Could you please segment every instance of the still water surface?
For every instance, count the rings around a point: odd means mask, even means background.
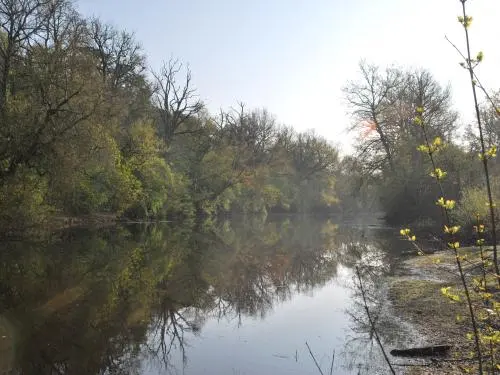
[[[390,273],[406,245],[399,240],[394,230],[376,225],[337,224],[327,219],[283,218],[235,220],[200,226],[165,224],[65,231],[38,242],[14,241],[0,244],[0,374],[228,374],[319,374],[305,344],[309,344],[323,372],[329,373],[333,352],[335,356],[333,374],[357,374],[363,367],[366,373],[375,373],[377,359],[366,359],[373,343],[357,339],[364,327],[356,327],[352,286],[353,266],[370,252],[377,254],[379,261]]]

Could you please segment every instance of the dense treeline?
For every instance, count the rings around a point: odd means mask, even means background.
[[[338,165],[338,152],[324,139],[312,133],[297,133],[286,127],[278,126],[272,116],[264,110],[247,110],[242,106],[214,116],[207,111],[193,87],[190,72],[177,61],[169,60],[159,72],[150,73],[144,53],[133,35],[95,19],[81,17],[70,0],[1,0],[0,8],[0,222],[18,228],[35,224],[48,216],[80,215],[106,212],[143,219],[172,215],[191,216],[197,213],[286,211],[297,212],[332,209],[337,201],[334,191],[334,173]]]
[[[152,219],[172,216],[189,217],[199,214],[212,215],[227,212],[259,213],[274,212],[326,212],[355,213],[361,210],[384,211],[390,223],[438,221],[435,205],[436,188],[431,182],[429,161],[415,146],[426,142],[414,124],[415,108],[423,106],[431,138],[439,137],[448,145],[439,155],[439,162],[448,173],[445,188],[450,197],[461,202],[455,215],[465,224],[478,213],[486,215],[485,195],[477,155],[479,147],[477,136],[469,129],[458,138],[459,115],[453,108],[451,89],[440,85],[429,71],[390,67],[385,69],[365,63],[360,64],[360,77],[345,86],[344,91],[353,119],[351,130],[358,134],[354,155],[339,159],[337,150],[328,141],[312,132],[300,133],[281,125],[265,110],[248,110],[242,105],[217,114],[209,113],[194,88],[190,71],[176,60],[167,61],[158,72],[148,69],[146,56],[132,34],[93,18],[88,19],[79,14],[71,0],[0,0],[0,222],[3,228],[25,228],[55,216],[79,216],[98,213],[107,213],[137,219]],[[500,131],[497,114],[491,106],[484,106],[482,113],[488,146],[499,143]],[[492,159],[493,184],[498,185],[498,164]]]
[[[459,134],[460,118],[453,105],[450,87],[444,87],[426,70],[404,69],[393,67],[383,68],[362,62],[358,79],[347,84],[344,89],[345,96],[350,107],[353,120],[352,130],[357,132],[356,155],[341,161],[345,166],[340,181],[351,188],[354,199],[365,204],[379,203],[388,220],[395,224],[413,223],[432,224],[440,223],[440,213],[435,204],[439,192],[431,174],[432,168],[427,154],[418,151],[418,146],[426,143],[421,130],[415,123],[416,107],[424,108],[424,121],[427,127],[429,141],[443,144],[435,156],[439,166],[448,174],[442,182],[449,198],[459,201],[458,209],[453,213],[462,224],[470,224],[476,220],[476,213],[482,218],[488,217],[487,195],[480,161],[478,157],[479,149],[478,137],[471,126],[466,129],[465,135]],[[495,108],[489,103],[483,106],[482,115],[485,126],[488,148],[499,143],[500,123]],[[499,184],[499,164],[492,158],[491,165],[494,186]]]

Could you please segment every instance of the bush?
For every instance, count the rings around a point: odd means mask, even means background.
[[[463,190],[457,209],[454,211],[455,219],[463,226],[471,226],[476,224],[477,220],[477,215],[488,224],[489,220],[489,206],[488,204],[486,187],[468,187]],[[499,190],[495,186],[499,184],[495,181],[492,191],[495,192]],[[499,217],[500,212],[497,206],[495,209],[495,216]],[[498,196],[493,199],[498,200]]]
[[[0,224],[6,233],[15,230],[15,232],[22,232],[34,226],[42,224],[53,211],[53,207],[47,204],[45,200],[48,191],[46,179],[42,178],[31,171],[20,168],[14,176],[5,181],[0,186]]]

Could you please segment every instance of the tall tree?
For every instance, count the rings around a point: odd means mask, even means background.
[[[425,108],[425,116],[424,120],[430,129],[430,136],[451,137],[455,130],[458,117],[456,111],[452,110],[451,92],[449,87],[442,87],[428,71],[420,69],[406,70],[391,67],[383,70],[376,66],[361,62],[360,67],[360,77],[358,81],[348,83],[344,89],[346,100],[350,107],[354,123],[351,127],[351,131],[359,130],[357,147],[358,155],[363,161],[366,169],[373,172],[378,171],[389,171],[395,173],[397,154],[405,150],[410,143],[422,143],[421,135],[413,124],[416,106],[421,106]],[[421,158],[413,151],[413,162],[418,163]]]
[[[30,44],[38,35],[43,28],[49,18],[60,4],[59,1],[45,0],[0,0],[0,115],[4,115],[9,87],[10,76],[11,70],[19,57],[24,52],[24,48]]]
[[[370,169],[374,170],[379,170],[388,166],[391,171],[394,171],[394,151],[391,141],[391,136],[394,130],[387,121],[385,111],[390,99],[391,92],[399,86],[402,80],[401,72],[393,68],[387,68],[384,72],[378,67],[362,61],[359,65],[360,71],[360,78],[358,81],[350,82],[343,88],[347,102],[351,108],[354,121],[351,130],[358,129],[361,124],[366,130],[360,135],[360,145],[358,149],[360,157],[366,160],[366,165],[370,164]]]
[[[192,85],[191,70],[187,68],[182,78],[180,76],[184,66],[177,60],[172,59],[165,63],[159,73],[153,73],[155,80],[155,89],[153,98],[153,102],[156,106],[158,110],[160,124],[159,127],[162,134],[167,145],[170,144],[176,135],[193,133],[193,129],[181,129],[182,125],[188,120],[200,114],[204,107],[195,90]]]

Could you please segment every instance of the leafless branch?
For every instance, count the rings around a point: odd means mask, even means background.
[[[185,75],[181,83],[177,82],[183,66],[178,60],[171,59],[164,64],[159,73],[153,72],[153,76],[155,80],[154,102],[159,110],[161,122],[163,128],[165,143],[170,143],[182,125],[189,119],[199,114],[204,107],[195,90],[192,86],[192,78],[190,69],[186,68]]]

